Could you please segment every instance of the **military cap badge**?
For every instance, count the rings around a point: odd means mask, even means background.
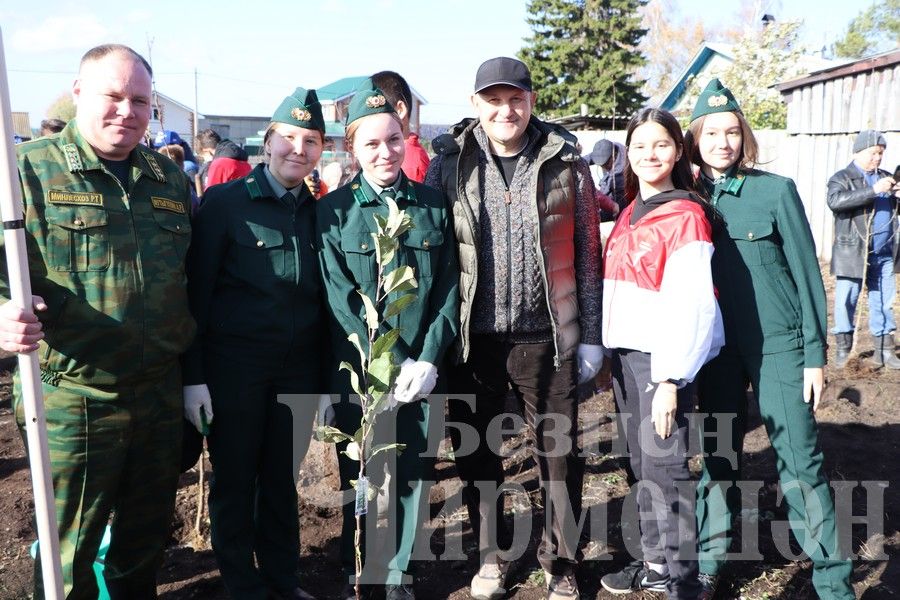
[[[718,95],[714,95],[709,97],[707,102],[710,107],[718,107],[726,105],[728,101],[727,97],[723,94]]]
[[[290,113],[293,118],[299,121],[312,121],[312,115],[309,111],[299,107],[294,107]]]
[[[386,104],[386,100],[384,96],[380,94],[367,97],[365,103],[368,108],[378,108],[383,106]]]

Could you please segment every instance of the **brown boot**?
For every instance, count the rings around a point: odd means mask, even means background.
[[[894,334],[892,333],[881,336],[882,346],[882,361],[885,367],[892,369],[900,369],[900,359],[897,358],[895,351],[895,345]]]

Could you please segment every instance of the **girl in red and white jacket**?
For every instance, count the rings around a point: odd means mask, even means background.
[[[694,182],[684,150],[682,132],[675,118],[665,110],[645,109],[632,118],[627,130],[626,196],[634,199],[621,213],[607,243],[604,259],[603,316],[603,345],[611,351],[614,391],[633,471],[638,480],[634,490],[642,516],[653,513],[653,519],[640,520],[642,560],[601,578],[602,587],[613,593],[647,590],[667,592],[669,598],[696,598],[700,592],[696,554],[696,536],[683,534],[694,531],[695,488],[688,469],[688,424],[686,414],[693,411],[693,381],[701,366],[716,355],[724,343],[722,321],[711,278],[712,226],[716,220],[714,209],[692,191]],[[626,503],[624,512],[635,505]]]

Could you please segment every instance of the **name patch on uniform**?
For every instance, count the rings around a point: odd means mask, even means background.
[[[168,211],[180,214],[185,214],[185,210],[184,205],[180,202],[164,198],[156,197],[151,197],[151,203],[154,208]]]
[[[57,190],[49,190],[48,195],[48,202],[55,204],[81,205],[102,206],[102,194],[94,192],[73,192]]]

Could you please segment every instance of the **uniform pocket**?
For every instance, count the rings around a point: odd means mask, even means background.
[[[406,250],[408,265],[414,268],[416,277],[431,278],[437,267],[436,263],[444,240],[443,232],[436,230],[417,230],[413,229],[408,232],[402,241],[402,245]]]
[[[91,206],[59,206],[49,205],[45,213],[48,224],[48,262],[51,269],[64,272],[88,272],[105,271],[109,265],[109,252],[108,212],[103,208]]]
[[[735,223],[729,222],[727,226],[730,237],[734,240],[738,250],[747,265],[764,265],[776,262],[781,254],[779,239],[773,221],[743,221]]]
[[[344,232],[341,237],[340,246],[348,268],[357,282],[362,283],[370,283],[377,280],[377,266],[375,255],[374,240],[370,232]]]
[[[235,241],[238,247],[238,262],[244,276],[248,279],[259,279],[267,274],[271,274],[278,278],[284,278],[286,271],[286,257],[284,236],[281,230],[254,223],[244,223],[235,234]]]
[[[179,261],[183,261],[187,253],[190,238],[191,228],[189,219],[184,215],[177,214],[163,210],[153,210],[154,219],[159,227],[169,233],[168,237],[178,257]],[[164,234],[163,239],[167,238]]]

